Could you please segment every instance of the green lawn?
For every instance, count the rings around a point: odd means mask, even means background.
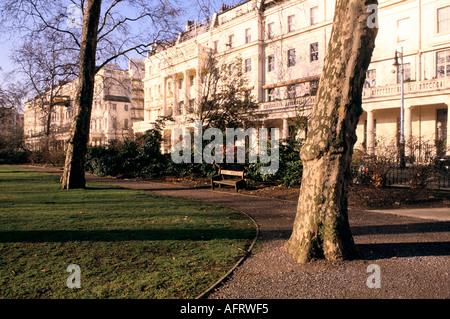
[[[0,165],[0,298],[194,298],[227,272],[234,263],[242,256],[255,234],[254,226],[247,217],[231,209],[214,205],[99,184],[89,183],[87,189],[61,191],[58,176]],[[78,264],[81,269],[81,288],[69,289],[65,283],[70,274],[65,271],[69,264]]]

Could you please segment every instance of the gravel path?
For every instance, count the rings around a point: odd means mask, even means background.
[[[416,218],[391,214],[354,210],[348,212],[353,235],[361,255],[360,260],[337,262],[333,263],[321,260],[302,265],[296,263],[287,252],[284,245],[289,237],[295,215],[296,202],[245,195],[207,189],[193,189],[171,184],[103,178],[87,174],[88,180],[102,182],[129,188],[145,190],[167,195],[182,197],[215,203],[235,208],[252,216],[257,222],[260,228],[260,237],[251,254],[234,272],[231,277],[207,297],[212,299],[233,298],[251,299],[302,298],[433,298],[450,298],[450,222]],[[379,266],[380,274],[380,288],[369,288],[366,282],[373,272],[368,272],[367,267],[372,264]],[[31,169],[52,172],[56,170],[35,168]]]

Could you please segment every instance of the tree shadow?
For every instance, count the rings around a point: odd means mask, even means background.
[[[364,237],[374,235],[387,235],[383,243],[370,243],[356,244],[360,255],[360,259],[366,260],[385,259],[396,257],[440,256],[446,256],[450,255],[450,222],[425,222],[421,223],[395,224],[358,226],[351,228],[352,235]],[[405,235],[410,234],[409,236],[405,237],[404,242],[397,242],[403,238],[395,236],[396,243],[391,243],[389,235]],[[428,237],[426,233],[439,233],[438,241],[436,241],[436,236]],[[406,242],[411,240],[411,235],[413,235],[413,242]]]
[[[427,233],[446,233],[450,232],[450,222],[427,222],[425,223],[398,224],[390,225],[372,225],[351,227],[351,231],[353,236],[387,235],[385,243],[368,243],[356,244],[360,256],[355,259],[365,260],[388,259],[396,257],[442,256],[450,256],[450,241],[444,241],[450,238],[450,233],[439,237],[440,241],[428,241],[423,235]],[[291,237],[292,229],[271,229],[261,230],[260,234],[263,240],[287,240]],[[401,242],[389,243],[388,235],[393,234],[413,234],[417,242]],[[437,237],[433,236],[434,240]]]
[[[352,235],[357,236],[371,235],[386,234],[401,234],[414,233],[421,234],[419,233],[440,232],[450,232],[450,222],[426,222],[422,223],[395,224],[377,225],[357,226],[351,227]]]
[[[186,240],[195,241],[203,241],[217,239],[250,239],[254,234],[254,230],[240,230],[238,229],[232,230],[225,228],[193,229],[183,229],[173,228],[171,229],[157,229],[135,230],[57,230],[27,231],[4,231],[0,232],[0,243],[14,243],[23,242],[32,243],[81,241],[98,242],[142,241]]]
[[[431,256],[448,256],[450,253],[450,242],[416,242],[414,243],[388,243],[366,244],[358,244],[357,247],[360,255],[359,259],[367,260],[388,259],[395,257],[408,257]]]

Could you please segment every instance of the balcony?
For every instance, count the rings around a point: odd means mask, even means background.
[[[450,77],[445,77],[447,78],[442,78],[430,80],[407,82],[404,83],[404,94],[417,94],[433,92],[441,91],[450,89]],[[362,95],[363,99],[374,98],[379,98],[391,96],[400,95],[401,93],[401,84],[394,84],[396,85],[391,85],[369,88],[365,88]]]
[[[260,110],[264,111],[277,110],[292,110],[302,108],[309,108],[313,106],[315,100],[315,96],[307,96],[305,97],[300,97],[289,99],[278,100],[267,102],[261,103]]]

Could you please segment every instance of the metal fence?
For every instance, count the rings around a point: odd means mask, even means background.
[[[394,186],[408,187],[438,189],[450,189],[450,156],[444,158],[434,159],[427,162],[416,163],[412,163],[396,161],[376,161],[370,160],[357,167],[352,167],[353,180],[353,184],[374,184],[379,186],[396,187]]]

